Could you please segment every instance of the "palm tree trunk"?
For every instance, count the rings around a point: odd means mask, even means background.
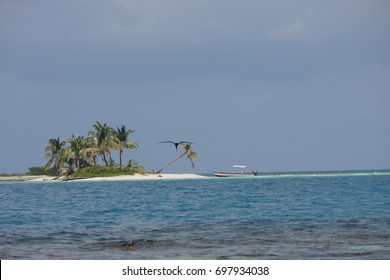
[[[162,171],[172,164],[174,163],[185,155],[186,155],[187,152],[186,152],[182,154],[178,157],[172,161],[170,162],[160,169],[155,172],[158,174],[162,172],[160,171]]]
[[[120,149],[119,156],[120,163],[119,166],[122,167],[122,163],[123,151],[124,150]]]
[[[57,176],[61,175],[60,174],[60,172],[59,163],[55,163],[54,166],[54,167],[56,171]]]
[[[108,165],[109,167],[105,154],[105,153],[103,150],[103,159],[107,167]]]

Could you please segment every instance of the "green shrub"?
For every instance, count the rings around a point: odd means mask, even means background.
[[[131,170],[144,171],[144,166],[143,166],[137,162],[131,159],[130,159],[127,165],[127,168]]]
[[[53,168],[51,168],[47,170],[43,167],[30,167],[28,172],[25,174],[30,175],[41,175],[56,176],[57,173],[55,169]]]
[[[72,174],[72,177],[76,178],[80,178],[101,177],[109,177],[121,175],[133,175],[138,172],[137,171],[126,167],[118,168],[120,167],[104,166],[90,166],[79,169]]]
[[[116,167],[108,166],[87,166],[89,167],[85,167],[78,170],[77,173],[85,174],[86,173],[100,174],[104,174],[108,173],[115,174],[121,173],[127,170],[123,170]]]

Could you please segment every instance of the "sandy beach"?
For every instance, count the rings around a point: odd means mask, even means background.
[[[132,180],[156,180],[179,179],[196,179],[207,178],[207,176],[198,175],[196,174],[189,173],[185,174],[142,174],[128,175],[124,175],[109,177],[98,177],[83,179],[72,179],[72,181],[80,180],[81,181],[109,181]],[[0,182],[36,182],[57,181],[65,181],[64,178],[60,178],[49,176],[35,176],[19,175],[21,176],[16,176],[0,177]]]
[[[47,181],[52,181],[57,179],[58,178],[53,176],[39,175],[19,175],[15,176],[0,176],[0,182],[31,182],[38,181],[36,182]]]
[[[177,179],[195,179],[208,178],[205,176],[190,173],[186,174],[141,174],[129,175],[125,175],[110,177],[99,177],[84,179],[80,179],[83,181],[108,181],[129,180],[156,180]]]

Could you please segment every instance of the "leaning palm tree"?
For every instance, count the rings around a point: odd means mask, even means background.
[[[63,153],[64,155],[64,147],[66,143],[67,142],[61,141],[60,140],[58,136],[57,139],[53,138],[49,140],[49,144],[45,149],[45,157],[48,161],[45,166],[46,171],[48,169],[54,164],[54,168],[58,174],[64,159]]]
[[[89,134],[92,138],[96,146],[100,151],[100,153],[106,166],[109,166],[106,156],[107,155],[109,156],[110,160],[110,164],[112,163],[111,152],[110,154],[110,149],[117,149],[118,145],[114,140],[112,134],[113,136],[113,129],[105,124],[101,124],[98,120],[93,126],[93,130],[89,132]]]
[[[125,126],[123,124],[120,129],[118,126],[116,132],[115,130],[113,131],[114,141],[118,144],[119,152],[119,159],[120,161],[119,166],[122,167],[122,162],[124,150],[126,148],[130,149],[134,149],[134,150],[138,148],[138,144],[136,142],[128,141],[128,136],[135,131],[131,130],[126,130]]]
[[[170,162],[168,163],[160,169],[155,172],[158,174],[160,173],[169,166],[177,161],[181,158],[185,156],[190,160],[193,168],[195,168],[195,166],[193,160],[199,159],[196,153],[196,152],[191,149],[191,145],[190,143],[186,143],[184,144],[180,144],[180,148],[181,146],[184,150],[185,151],[176,158]]]

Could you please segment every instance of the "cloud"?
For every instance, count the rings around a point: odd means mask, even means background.
[[[49,0],[0,1],[0,112],[3,130],[16,133],[7,133],[6,151],[0,152],[6,158],[12,158],[14,151],[22,145],[26,135],[20,127],[27,127],[30,143],[26,149],[35,150],[31,160],[42,156],[42,146],[51,137],[87,131],[95,120],[100,120],[113,124],[129,123],[145,141],[157,141],[167,137],[189,138],[205,149],[202,158],[207,162],[221,163],[226,150],[231,151],[231,143],[244,139],[253,139],[251,145],[235,151],[233,158],[247,152],[247,162],[263,158],[276,161],[269,169],[281,168],[289,150],[302,152],[302,158],[312,169],[311,159],[322,166],[332,167],[332,163],[320,163],[326,157],[325,152],[315,159],[304,148],[308,140],[318,147],[332,143],[328,149],[334,154],[344,155],[342,148],[352,142],[365,153],[361,160],[362,166],[386,166],[390,157],[385,153],[389,135],[385,120],[389,119],[388,104],[390,58],[388,50],[390,46],[388,4],[383,1],[357,0],[359,4],[349,1],[319,1],[197,0],[78,0],[56,1]],[[329,129],[342,133],[345,126],[355,122],[359,124],[367,122],[362,129],[350,126],[355,137],[336,133],[333,142],[328,140]],[[260,145],[270,153],[268,157],[252,155],[250,146]],[[375,165],[375,155],[370,163],[365,162],[369,155],[383,154],[381,164]],[[280,152],[279,147],[292,138],[296,140],[294,145],[287,144]],[[365,147],[366,142],[375,148],[375,153]],[[217,143],[221,150],[213,149],[212,143]],[[373,139],[360,137],[360,131]],[[286,164],[285,168],[298,168],[292,164]],[[37,123],[40,131],[33,131]],[[233,126],[240,131],[230,131]],[[156,158],[150,155],[150,163]],[[348,122],[339,122],[346,117]],[[76,123],[80,129],[74,130]]]
[[[296,21],[286,25],[278,25],[274,27],[268,32],[268,36],[271,40],[282,41],[289,41],[296,40],[305,39],[310,37],[312,33],[309,27],[305,24],[301,22],[297,21]]]

